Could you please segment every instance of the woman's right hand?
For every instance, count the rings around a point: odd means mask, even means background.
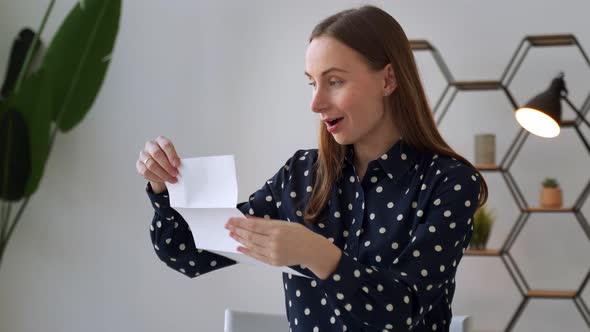
[[[139,157],[136,163],[137,172],[150,182],[154,193],[159,193],[166,190],[165,182],[176,183],[176,178],[180,164],[180,160],[172,143],[167,137],[159,136],[154,140],[150,140],[146,142],[145,146],[139,153]]]

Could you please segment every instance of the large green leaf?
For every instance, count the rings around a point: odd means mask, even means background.
[[[28,131],[25,119],[21,113],[12,109],[0,113],[0,198],[9,201],[18,201],[24,196],[25,188],[31,169]]]
[[[35,192],[41,179],[49,153],[51,115],[52,113],[51,90],[47,88],[47,77],[44,70],[42,69],[24,80],[18,92],[9,99],[9,103],[10,107],[21,112],[29,130],[31,165],[31,174],[28,179],[24,195],[29,196]],[[20,147],[21,143],[17,141],[16,146]]]
[[[47,71],[48,77],[51,77],[51,85],[47,85],[52,91],[54,110],[53,118],[61,131],[69,131],[83,119],[91,107],[100,88],[110,61],[111,55],[118,30],[121,5],[121,0],[87,0],[78,2],[70,12],[58,30],[48,47],[43,66]]]

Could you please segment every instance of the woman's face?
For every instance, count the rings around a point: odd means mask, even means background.
[[[389,95],[396,87],[395,78],[390,64],[378,71],[371,69],[359,53],[334,38],[327,36],[322,36],[312,40],[308,46],[305,59],[306,75],[309,79],[313,89],[311,104],[311,110],[319,114],[322,123],[340,145],[360,143],[370,144],[374,140],[379,140],[381,135],[390,130],[393,125],[390,111],[385,110],[385,95]],[[338,120],[334,124],[331,120]]]

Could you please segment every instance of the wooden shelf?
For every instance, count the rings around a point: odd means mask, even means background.
[[[474,166],[480,171],[500,171],[502,170],[500,166],[499,165],[491,164],[479,164]]]
[[[562,35],[538,35],[528,36],[527,39],[533,46],[560,46],[575,45],[575,37],[571,34],[564,34]]]
[[[433,50],[433,48],[431,44],[428,41],[424,40],[411,40],[410,43],[412,50]]]
[[[526,208],[522,211],[527,212],[532,212],[530,213],[539,212],[558,213],[570,212],[574,212],[574,208],[573,207],[569,208],[550,208],[532,207],[528,207],[530,208]]]
[[[458,88],[456,89],[463,90],[497,90],[502,88],[502,85],[500,81],[484,80],[479,81],[456,81],[451,84]]]
[[[501,249],[488,249],[480,250],[472,249],[468,249],[465,251],[465,255],[470,256],[499,256],[503,253]]]
[[[577,292],[575,291],[550,290],[530,290],[527,292],[527,296],[533,298],[558,298],[571,299],[575,298]]]

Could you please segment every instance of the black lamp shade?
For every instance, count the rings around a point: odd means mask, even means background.
[[[559,135],[560,130],[559,125],[561,121],[562,110],[561,105],[561,99],[562,91],[566,91],[563,75],[561,75],[552,81],[548,89],[534,97],[522,107],[517,110],[515,114],[517,120],[521,126],[533,134],[543,137],[554,137]]]

